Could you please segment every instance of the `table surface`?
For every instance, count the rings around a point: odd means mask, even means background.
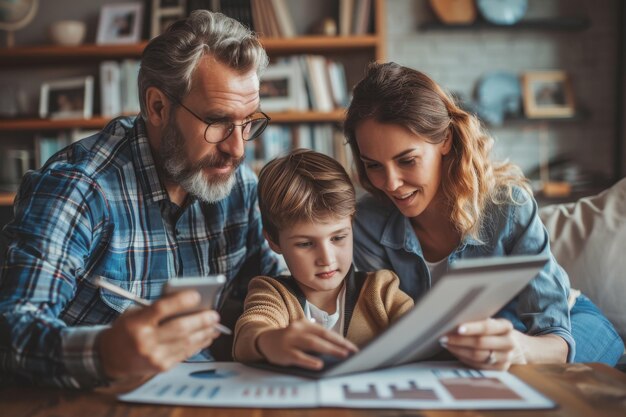
[[[189,417],[193,416],[230,417],[244,416],[265,417],[315,416],[362,417],[436,417],[521,416],[542,417],[571,416],[590,417],[626,417],[626,374],[602,364],[569,364],[565,365],[519,365],[511,368],[511,372],[556,402],[558,407],[551,410],[500,410],[496,411],[470,410],[466,411],[406,410],[367,410],[328,408],[306,409],[243,409],[147,405],[123,403],[116,398],[119,389],[99,389],[92,391],[81,391],[46,388],[24,387],[9,387],[0,389],[0,415],[10,417],[43,417],[47,416],[86,417],[114,416],[157,417]]]

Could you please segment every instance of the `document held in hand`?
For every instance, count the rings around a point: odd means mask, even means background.
[[[452,264],[448,271],[423,297],[419,299],[414,307],[384,332],[370,342],[357,353],[345,359],[323,357],[325,366],[321,370],[313,371],[296,367],[286,367],[262,363],[248,364],[252,366],[318,379],[395,366],[426,359],[437,353],[440,349],[438,339],[462,323],[472,321],[485,319],[494,315],[526,286],[538,273],[548,260],[546,255],[530,255],[460,260]]]

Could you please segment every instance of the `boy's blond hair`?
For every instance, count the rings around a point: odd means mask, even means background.
[[[285,156],[273,160],[264,166],[259,175],[258,193],[260,210],[264,229],[271,240],[278,244],[278,231],[302,221],[322,222],[334,217],[352,217],[356,210],[355,189],[347,173],[338,161],[326,155],[307,149],[295,149]]]

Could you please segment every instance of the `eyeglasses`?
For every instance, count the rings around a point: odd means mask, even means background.
[[[250,141],[260,136],[267,126],[271,118],[263,112],[259,111],[251,115],[248,120],[240,124],[236,124],[227,120],[208,121],[199,116],[179,101],[172,98],[173,102],[174,101],[196,118],[206,124],[204,135],[205,141],[212,144],[216,144],[225,141],[232,133],[236,127],[241,127],[242,137],[244,141]]]

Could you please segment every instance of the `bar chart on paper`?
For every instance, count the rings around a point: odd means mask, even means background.
[[[370,372],[320,380],[313,380],[247,367],[240,363],[184,363],[165,373],[159,375],[134,391],[119,397],[122,401],[165,404],[247,408],[297,408],[330,407],[389,409],[535,409],[554,407],[554,403],[508,372],[480,371],[464,368],[457,363],[450,364],[430,363],[414,364]]]
[[[319,387],[321,403],[325,406],[336,406],[360,408],[413,408],[426,409],[459,408],[475,409],[488,408],[535,408],[539,407],[550,408],[553,403],[506,372],[485,372],[469,369],[431,364],[427,367],[416,365],[409,365],[372,373],[359,374],[357,378],[351,376],[327,380]]]

